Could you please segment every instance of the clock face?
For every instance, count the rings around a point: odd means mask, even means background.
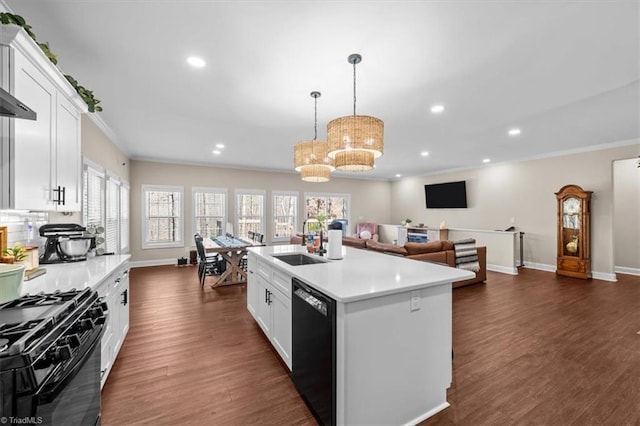
[[[563,213],[566,214],[578,214],[580,211],[580,200],[576,198],[568,198],[563,201]]]

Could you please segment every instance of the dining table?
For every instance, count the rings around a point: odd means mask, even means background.
[[[224,284],[241,284],[247,282],[246,260],[243,262],[247,253],[247,248],[257,246],[265,246],[265,244],[260,242],[244,239],[232,236],[217,236],[219,237],[203,238],[203,244],[207,253],[217,253],[226,261],[226,267],[224,272],[219,275],[215,275],[215,280],[210,287],[214,288]]]

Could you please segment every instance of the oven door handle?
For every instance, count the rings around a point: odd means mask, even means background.
[[[104,330],[102,326],[100,326],[100,331],[94,334],[93,338],[88,350],[84,351],[82,356],[64,376],[56,383],[49,383],[55,375],[42,385],[37,394],[37,399],[38,405],[46,404],[51,402],[55,399],[71,380],[73,380],[78,373],[84,366],[86,362],[98,345],[100,344],[102,335]]]

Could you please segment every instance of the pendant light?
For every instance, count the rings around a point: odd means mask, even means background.
[[[328,157],[335,159],[335,166],[338,170],[354,172],[367,171],[374,168],[374,160],[383,154],[383,141],[384,125],[383,121],[375,117],[356,114],[356,64],[361,63],[362,57],[358,54],[351,54],[347,61],[353,65],[353,115],[337,118],[329,122],[327,126],[327,142],[329,150]]]
[[[321,96],[321,92],[314,91],[309,94],[314,98],[314,139],[310,141],[304,141],[297,143],[294,147],[294,164],[295,170],[300,172],[302,181],[321,183],[319,182],[326,182],[330,180],[330,172],[335,170],[334,164],[334,160],[328,156],[328,147],[326,142],[317,140],[317,98]]]

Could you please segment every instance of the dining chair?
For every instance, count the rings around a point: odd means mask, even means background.
[[[204,285],[205,279],[207,275],[219,275],[224,272],[224,261],[219,254],[216,253],[209,256],[208,257],[205,249],[202,236],[196,233],[194,237],[199,259],[198,270],[198,275],[201,285]]]

